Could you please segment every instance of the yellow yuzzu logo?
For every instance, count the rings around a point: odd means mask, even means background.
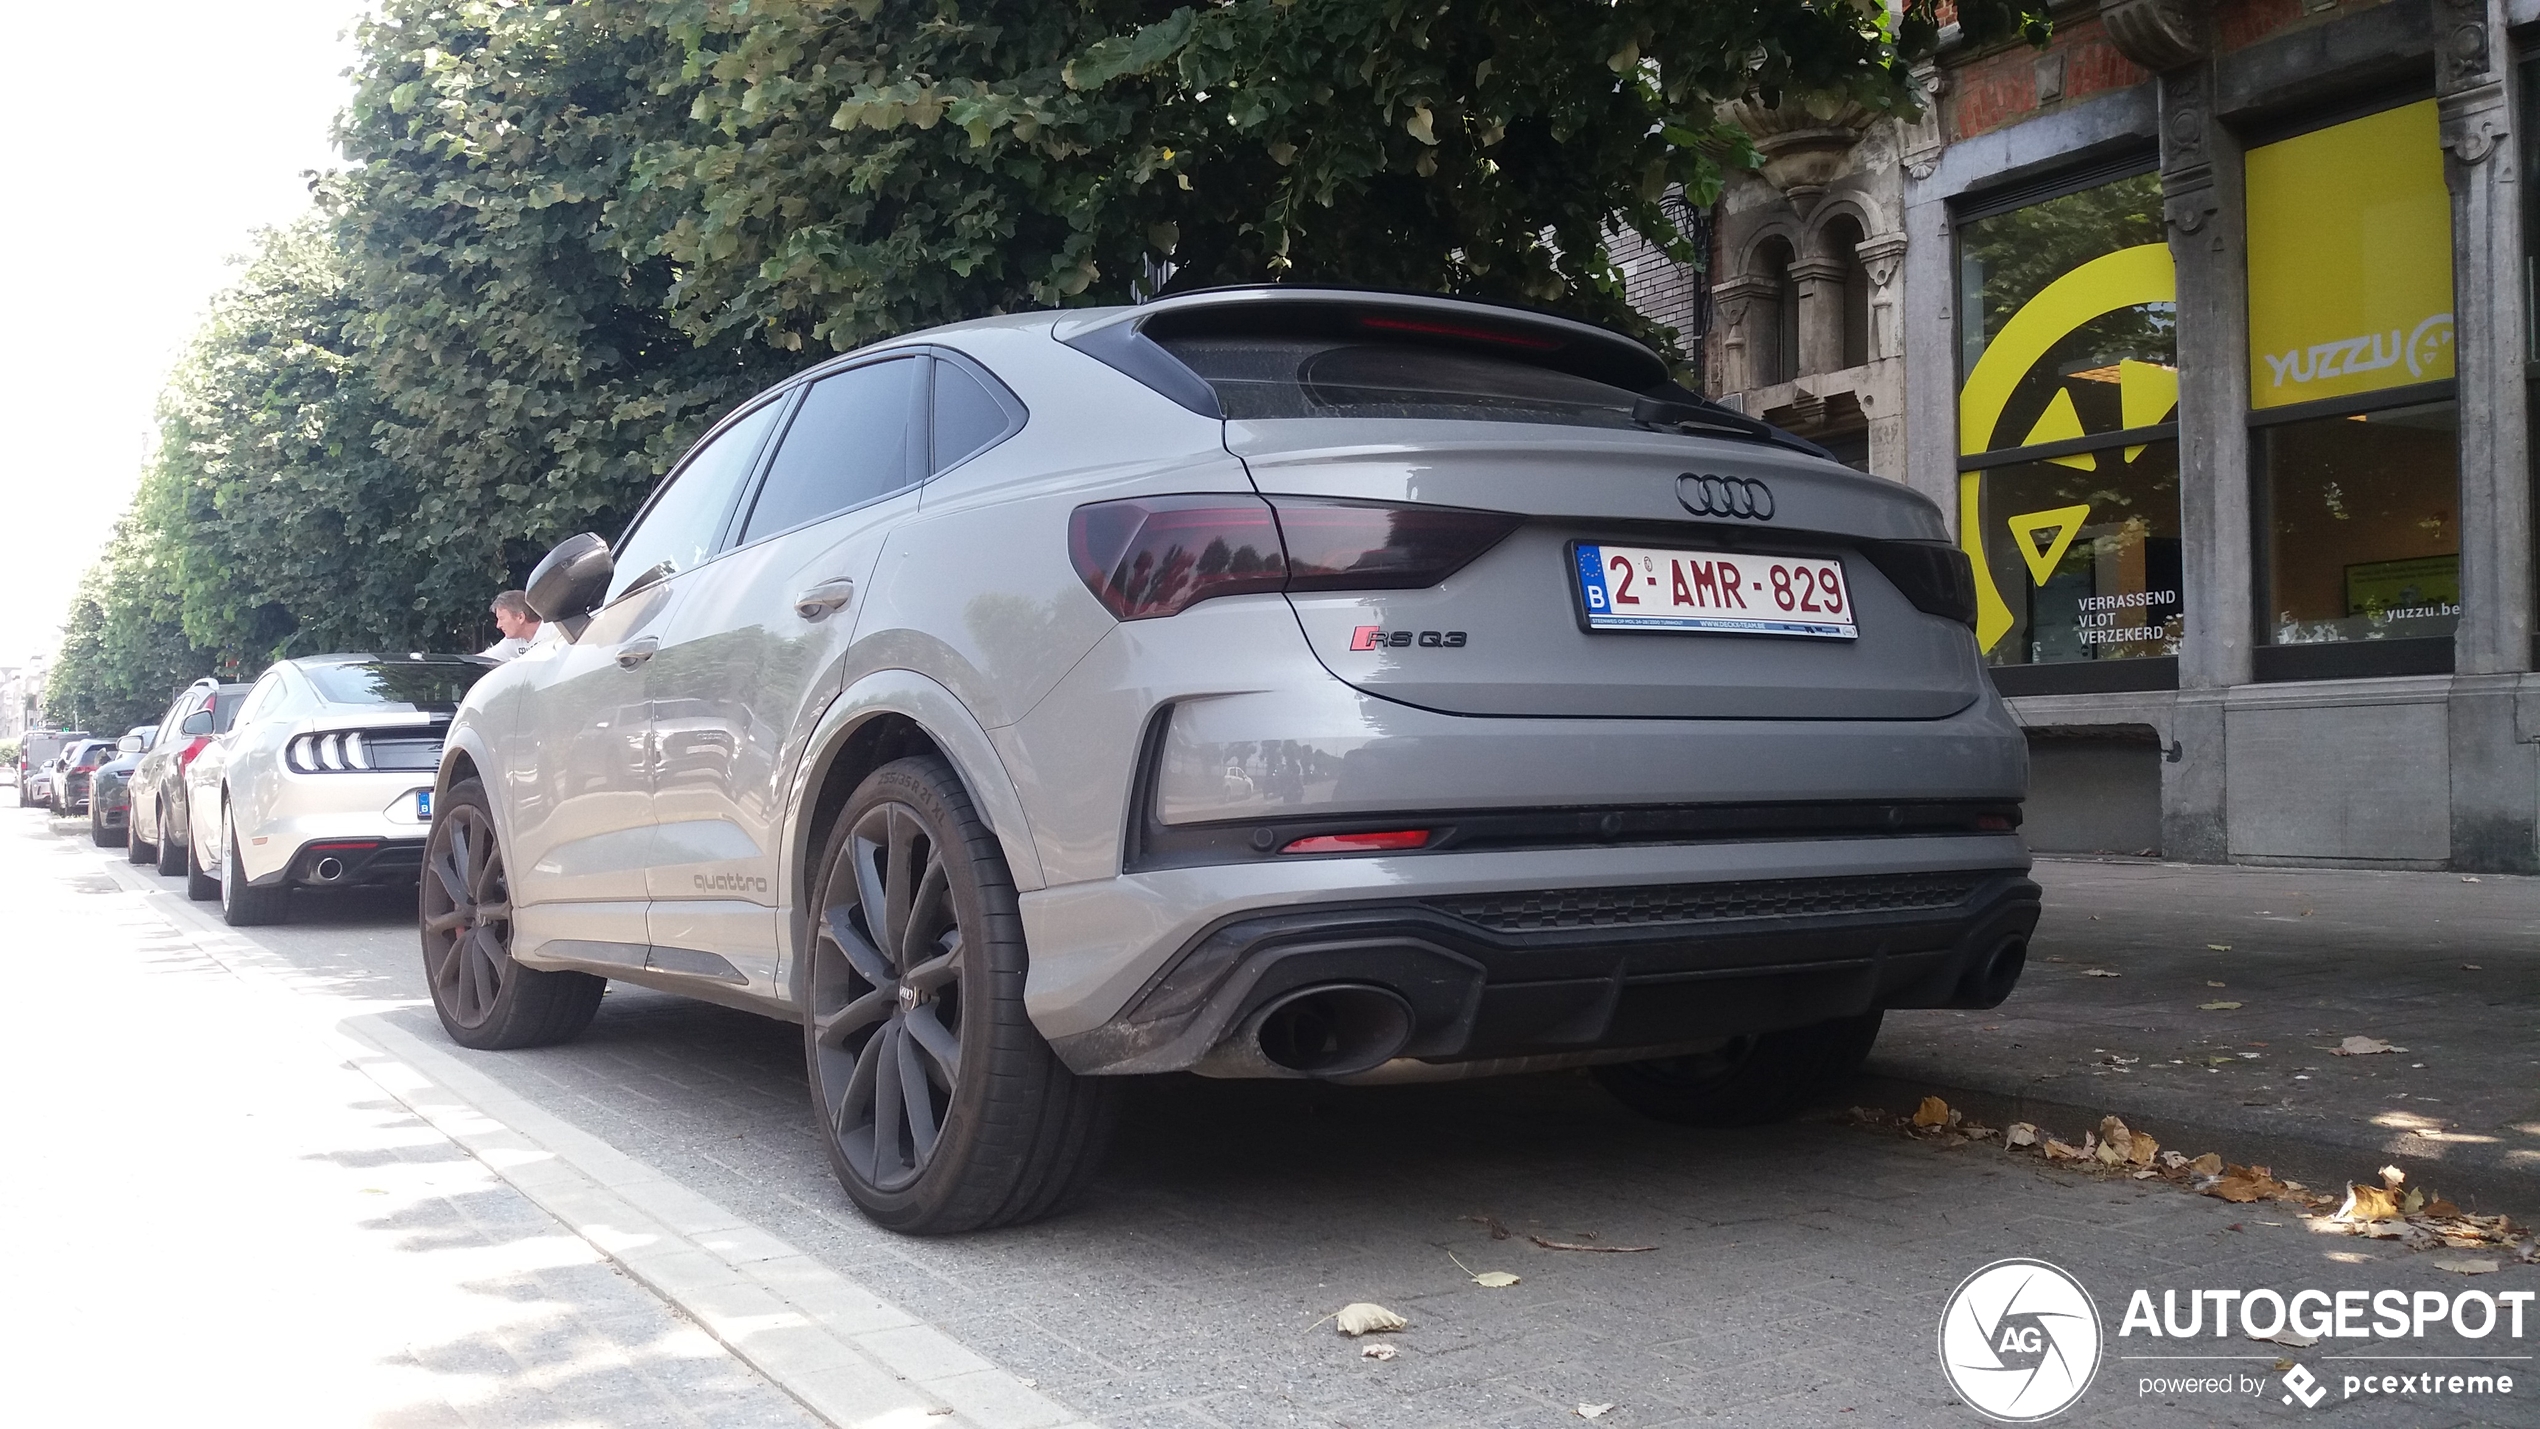
[[[2007,405],[2022,380],[2059,342],[2090,321],[2130,307],[2175,301],[2175,272],[2166,244],[2152,243],[2125,248],[2089,261],[2051,282],[2012,316],[1988,345],[1962,387],[1959,420],[1962,455],[1990,451]],[[1959,490],[1961,543],[1975,568],[1979,646],[1990,652],[2015,622],[1990,572],[1981,540],[1981,472],[1961,472]],[[2158,365],[2128,361],[2119,363],[2121,421],[2128,427],[2156,422],[2176,403],[2176,371]],[[2041,559],[2031,532],[2018,529],[2018,522],[2058,523],[2046,519],[2071,513],[2061,510],[2012,518],[2032,571],[2042,584],[2080,529],[2079,516],[2063,524],[2050,559]],[[2060,390],[2021,445],[2085,436],[2069,394]],[[2096,457],[2077,453],[2064,463],[2095,470]],[[2142,448],[2128,448],[2129,461]]]

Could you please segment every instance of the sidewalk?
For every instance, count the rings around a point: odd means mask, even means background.
[[[1994,1117],[2020,1117],[2076,1137],[2111,1111],[2191,1154],[2208,1149],[2324,1184],[2365,1175],[2394,1158],[2417,1183],[2491,1200],[2488,1210],[2540,1212],[2540,879],[2436,873],[2198,866],[2120,860],[2040,859],[2036,875],[2047,904],[2019,990],[1992,1012],[1893,1012],[1867,1069],[1873,1080],[1849,1094],[1901,1110],[1929,1091]],[[2386,1040],[2405,1051],[2344,1057],[2329,1050],[2353,1035]]]
[[[219,965],[95,864],[96,850],[46,835],[35,814],[0,808],[0,894],[14,1012],[0,1061],[9,1096],[9,1174],[0,1178],[0,1222],[10,1227],[0,1358],[12,1420],[30,1424],[188,1424],[464,1426],[811,1426],[819,1421],[313,1035],[308,1021]]]

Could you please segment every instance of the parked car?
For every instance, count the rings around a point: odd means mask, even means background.
[[[1995,1006],[2018,978],[2039,906],[2019,832],[2026,748],[1978,659],[1971,571],[1932,501],[1675,387],[1657,355],[1616,333],[1531,312],[1432,298],[1282,288],[1195,293],[1123,309],[1013,315],[912,335],[825,363],[744,404],[687,454],[614,547],[590,534],[559,545],[527,582],[530,602],[561,634],[482,680],[458,709],[436,787],[419,916],[427,982],[448,1035],[469,1048],[531,1047],[580,1033],[613,978],[802,1022],[817,1127],[847,1195],[884,1227],[942,1233],[1041,1215],[1092,1162],[1112,1077],[1183,1070],[1233,1077],[1412,1079],[1583,1065],[1640,1111],[1701,1125],[1781,1116],[1859,1065],[1889,1008]]]
[[[462,697],[495,663],[473,655],[335,654],[282,660],[266,670],[237,708],[235,724],[187,770],[191,897],[219,900],[227,923],[245,925],[282,921],[292,888],[412,883],[419,872],[445,730]]]
[[[116,744],[112,759],[100,765],[93,774],[89,804],[92,840],[97,847],[127,846],[129,830],[129,781],[144,754],[157,737],[158,725],[143,725],[128,731]]]
[[[116,756],[116,739],[88,738],[69,745],[58,759],[54,780],[53,811],[59,815],[78,815],[88,812],[91,777],[96,769]]]
[[[205,677],[178,692],[128,785],[130,841],[127,852],[133,862],[153,864],[162,876],[178,876],[188,872],[189,850],[183,836],[189,826],[184,773],[217,736],[227,731],[250,685]]]
[[[19,762],[19,799],[21,807],[40,805],[51,810],[54,767],[65,748],[74,742],[89,737],[86,731],[33,731],[24,737]]]

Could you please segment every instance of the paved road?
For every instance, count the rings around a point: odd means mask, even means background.
[[[2329,1379],[2384,1368],[2332,1354],[2528,1354],[2540,1338],[2540,1312],[2519,1342],[2462,1340],[2439,1326],[2424,1340],[2333,1340],[2300,1352],[2228,1339],[2175,1347],[2113,1333],[2133,1288],[2258,1287],[2432,1291],[2540,1289],[2540,1270],[2516,1265],[2472,1283],[2385,1244],[2308,1234],[2292,1214],[2042,1169],[1975,1146],[1944,1150],[1822,1122],[1733,1134],[1692,1133],[1634,1119],[1575,1074],[1378,1091],[1165,1078],[1137,1087],[1120,1146],[1081,1209],[1036,1227],[938,1242],[896,1238],[863,1224],[832,1183],[807,1127],[796,1032],[777,1023],[619,986],[588,1036],[567,1047],[468,1059],[507,1088],[802,1248],[1088,1418],[1118,1429],[1172,1426],[1576,1425],[1576,1406],[1613,1403],[1604,1425],[1978,1424],[1938,1373],[1934,1331],[1953,1285],[2007,1255],[2053,1260],[2090,1286],[2109,1328],[2107,1361],[2076,1418],[2092,1424],[2240,1424],[2328,1416],[2342,1424],[2540,1424],[2540,1382],[2487,1398],[2332,1394],[2317,1412],[2282,1403],[2270,1367],[2289,1354]],[[405,898],[311,897],[256,940],[335,996],[431,1037]],[[49,1054],[64,1116],[131,1119],[129,1103],[89,1090],[126,1049],[107,1015]],[[63,856],[74,827],[0,812],[0,860],[69,882],[116,854]],[[2120,1357],[2186,1348],[2241,1359],[2188,1365],[2258,1375],[2266,1394],[2142,1393],[2145,1378],[2181,1364]],[[1371,1362],[1317,1319],[1356,1300],[1376,1300],[1410,1317],[1392,1362]],[[112,966],[149,960],[147,938],[102,927],[76,954]],[[1535,1248],[1522,1235],[1657,1248],[1644,1254],[1579,1254]],[[1523,1277],[1505,1290],[1475,1286],[1455,1261]],[[161,915],[183,895],[161,891],[136,903]],[[1477,1217],[1495,1217],[1521,1235],[1496,1242]]]

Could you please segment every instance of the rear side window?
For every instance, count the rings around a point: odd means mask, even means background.
[[[453,711],[462,697],[491,667],[456,661],[372,661],[307,667],[303,671],[322,699],[338,704],[369,705],[398,710]]]
[[[912,484],[915,474],[909,451],[919,362],[909,357],[852,369],[812,384],[788,427],[740,537],[746,542],[840,512]]]
[[[1594,379],[1481,353],[1418,344],[1307,337],[1247,336],[1160,336],[1155,340],[1213,389],[1226,416],[1233,420],[1305,417],[1350,417],[1506,421],[1634,429],[1635,393]]]
[[[932,469],[939,472],[958,464],[1003,437],[1011,423],[1007,410],[974,375],[955,363],[939,359],[935,362],[932,407]]]

